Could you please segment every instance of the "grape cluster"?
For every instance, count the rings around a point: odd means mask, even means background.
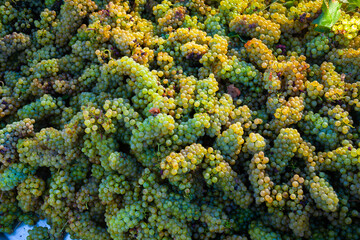
[[[38,207],[39,209],[41,202],[40,204],[39,197],[44,193],[45,189],[45,182],[41,179],[35,176],[30,176],[20,183],[17,188],[18,192],[17,199],[19,202],[19,206],[24,212],[35,211]]]
[[[47,220],[51,228],[34,227],[27,239],[59,239],[68,233],[72,239],[150,239],[208,240],[215,239],[359,239],[360,210],[358,204],[360,193],[359,159],[360,155],[360,61],[359,14],[353,1],[323,0],[274,1],[224,0],[159,1],[51,0],[40,1],[0,0],[0,232],[11,233],[20,221],[33,226],[39,218]],[[332,18],[340,17],[328,23],[329,11]]]
[[[45,227],[41,227],[35,226],[34,228],[28,231],[29,235],[25,238],[28,240],[50,240],[51,238],[49,233],[49,229]]]

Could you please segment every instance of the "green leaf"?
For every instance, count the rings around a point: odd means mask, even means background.
[[[286,8],[290,8],[290,7],[294,6],[294,2],[292,1],[288,1],[284,3],[284,5]]]
[[[239,35],[235,32],[229,32],[228,37],[232,38],[235,37],[239,37]]]
[[[240,35],[235,32],[229,32],[228,37],[233,38],[239,38],[241,42],[246,43],[246,40],[242,39]]]
[[[360,8],[360,0],[348,0],[347,3],[348,1],[348,5],[347,9],[348,11],[352,11],[356,9],[356,8]]]
[[[326,1],[328,0],[323,0],[322,8],[322,12],[320,16],[312,22],[315,24],[319,24],[318,25],[315,29],[317,31],[321,32],[325,32],[330,31],[331,27],[337,22],[340,17],[340,12],[341,4],[336,0],[329,0],[329,2],[327,5]]]

